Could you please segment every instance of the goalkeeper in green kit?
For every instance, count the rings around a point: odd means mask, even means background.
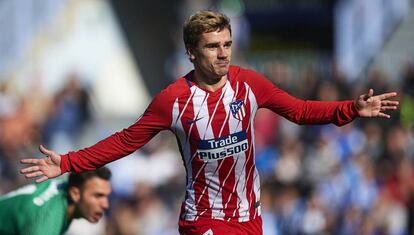
[[[68,180],[54,180],[41,183],[28,185],[11,192],[0,197],[0,235],[54,235],[63,234],[68,228],[72,220],[78,218],[84,218],[92,223],[97,223],[109,206],[108,197],[111,191],[110,179],[111,173],[107,168],[103,167],[96,170],[83,172],[78,174],[70,173]]]

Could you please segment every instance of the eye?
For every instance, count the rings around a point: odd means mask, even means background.
[[[211,51],[215,50],[216,48],[216,46],[208,46],[207,49]]]
[[[214,43],[210,44],[205,45],[205,49],[206,48],[209,50],[214,50],[218,48],[220,46],[218,44]]]
[[[101,193],[96,193],[92,195],[96,198],[100,198],[105,197],[105,195]]]

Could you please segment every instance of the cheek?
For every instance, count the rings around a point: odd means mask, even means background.
[[[214,61],[216,57],[216,53],[215,53],[212,51],[205,51],[204,53],[200,54],[199,59],[200,57],[200,61],[206,63],[210,63]]]
[[[84,200],[83,205],[82,204],[83,208],[83,209],[85,213],[90,213],[97,207],[97,203],[91,198],[90,199]]]
[[[215,67],[215,63],[217,59],[216,56],[212,55],[214,56],[211,56],[206,59],[207,63],[209,66],[210,67]]]
[[[227,53],[228,57],[231,57],[232,54],[232,50],[230,48]]]

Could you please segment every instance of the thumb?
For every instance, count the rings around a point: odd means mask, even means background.
[[[53,153],[53,151],[46,149],[42,144],[41,146],[40,144],[39,149],[43,154],[48,155],[52,155]]]
[[[372,88],[371,88],[367,91],[369,92],[365,95],[364,100],[367,101],[368,101],[369,98],[373,96],[374,92]]]

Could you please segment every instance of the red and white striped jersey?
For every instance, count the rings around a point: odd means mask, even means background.
[[[251,220],[260,215],[260,188],[259,175],[255,165],[254,128],[253,121],[258,108],[267,108],[298,124],[316,124],[333,123],[337,125],[343,125],[351,121],[358,115],[353,101],[329,102],[299,100],[289,95],[256,72],[232,65],[229,70],[227,82],[223,87],[214,92],[203,90],[193,82],[193,71],[179,79],[157,95],[137,122],[122,131],[118,132],[90,147],[63,155],[61,166],[62,172],[73,171],[77,172],[94,169],[131,153],[142,146],[161,130],[169,129],[176,135],[183,162],[187,173],[186,192],[181,211],[181,219],[192,221],[202,218],[241,222]]]

